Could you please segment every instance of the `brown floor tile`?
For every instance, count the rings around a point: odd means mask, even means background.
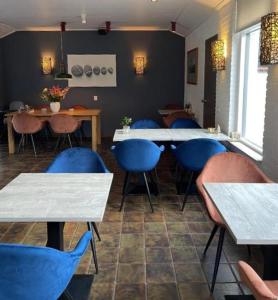
[[[199,262],[199,260],[195,247],[174,247],[176,248],[171,248],[171,249],[173,260],[176,263],[188,263]]]
[[[167,211],[164,213],[165,219],[165,220],[167,223],[169,222],[173,223],[171,222],[185,222],[185,219],[183,213],[180,211]]]
[[[105,263],[103,264],[112,263],[116,263],[118,259],[118,255],[119,249],[117,248],[107,248],[100,246],[98,247],[97,245],[97,256],[99,264]]]
[[[142,222],[140,223],[144,222],[144,213],[142,212],[125,212],[123,217],[123,221],[126,222]]]
[[[122,223],[120,222],[103,222],[99,225],[98,229],[99,228],[100,235],[105,234],[119,234],[121,231]]]
[[[121,212],[116,212],[106,211],[103,219],[104,222],[121,222],[123,216]]]
[[[145,261],[145,248],[135,248],[130,247],[126,248],[120,248],[120,255],[119,262],[122,263],[132,263],[130,264],[139,263],[144,263]]]
[[[206,222],[189,222],[188,224],[189,228],[189,232],[192,233],[205,233],[210,234],[212,230],[212,225],[210,223]]]
[[[118,283],[131,284],[137,284],[144,283],[145,281],[145,265],[143,264],[124,264],[120,263],[118,266],[118,270],[117,281]]]
[[[115,248],[119,247],[120,241],[120,234],[115,234],[116,233],[112,234],[101,234],[101,241],[98,241],[97,239],[97,244],[98,244],[104,247],[110,247]]]
[[[165,223],[159,222],[149,222],[144,224],[145,232],[150,233],[157,233],[162,234],[160,233],[166,234],[166,228]]]
[[[144,224],[139,222],[140,223],[136,222],[125,222],[124,224],[123,222],[122,233],[143,233],[144,231]]]
[[[147,263],[169,263],[173,260],[172,259],[170,248],[146,248],[146,257]]]
[[[147,282],[150,283],[166,283],[175,282],[175,280],[173,268],[172,264],[147,264],[146,269]]]
[[[135,248],[144,247],[144,235],[142,234],[122,234],[121,237],[121,242],[120,246],[123,248],[132,247],[130,248]]]
[[[114,291],[115,287],[114,284],[100,283],[93,283],[90,296],[90,300],[111,300],[113,299]]]
[[[124,284],[117,284],[116,289],[115,300],[145,300],[145,293],[146,293],[144,284],[128,284],[130,285]]]
[[[168,221],[167,226],[167,230],[169,234],[184,234],[189,233],[189,229],[187,223],[183,222],[177,222],[169,223]]]
[[[145,241],[146,247],[169,247],[169,243],[168,238],[166,234],[146,234],[146,239]]]
[[[230,268],[229,264],[222,264],[222,262],[219,266],[217,277],[217,282],[220,283],[231,283],[236,282],[236,279]],[[213,273],[214,267],[214,263],[206,263],[201,265],[207,278],[208,282],[211,282],[212,280]]]
[[[164,217],[162,212],[157,212],[155,211],[154,213],[148,212],[145,213],[144,218],[144,222],[162,222],[164,221]]]
[[[206,282],[206,279],[204,275],[200,264],[186,263],[188,264],[175,264],[174,266],[176,274],[177,282],[181,283],[182,282]]]
[[[191,236],[188,234],[169,234],[170,244],[171,247],[186,247],[193,246],[193,244]]]
[[[179,299],[177,287],[175,283],[169,283],[167,284],[148,284],[147,287],[147,299],[152,300],[177,300]]]
[[[114,283],[116,279],[116,269],[117,265],[115,264],[101,264],[99,267],[99,273],[94,276],[94,280],[93,285],[95,284]]]
[[[213,300],[213,299],[210,294],[210,292],[207,284],[203,283],[180,283],[179,285],[178,283],[178,287],[181,299],[184,300]]]

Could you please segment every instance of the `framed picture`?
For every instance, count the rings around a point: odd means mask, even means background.
[[[198,80],[198,48],[195,48],[187,52],[187,83],[196,85]]]

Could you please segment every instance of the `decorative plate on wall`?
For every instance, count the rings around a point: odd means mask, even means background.
[[[72,65],[71,71],[73,76],[77,77],[81,77],[82,76],[84,71],[83,70],[82,66],[81,66],[77,64],[73,66]]]
[[[87,77],[91,77],[93,73],[92,67],[89,65],[85,65],[84,68],[84,72]]]
[[[100,76],[100,67],[98,66],[94,66],[93,70],[94,74],[98,76],[99,74]]]

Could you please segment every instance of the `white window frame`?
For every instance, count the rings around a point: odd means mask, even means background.
[[[233,40],[236,54],[235,59],[237,60],[236,65],[236,70],[235,75],[237,84],[235,86],[236,91],[234,97],[235,95],[235,105],[234,107],[235,111],[234,115],[235,119],[234,122],[235,126],[235,130],[241,133],[241,137],[240,141],[247,146],[259,154],[263,154],[263,145],[262,147],[245,138],[244,137],[245,128],[246,108],[246,99],[248,76],[247,71],[249,67],[244,64],[248,61],[247,56],[249,52],[249,46],[248,39],[246,42],[247,35],[255,31],[260,29],[260,23],[251,27],[236,34]]]

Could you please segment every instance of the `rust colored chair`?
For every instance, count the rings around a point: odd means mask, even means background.
[[[31,139],[32,144],[35,156],[37,156],[36,148],[35,145],[33,135],[34,134],[40,131],[43,127],[43,122],[41,121],[37,118],[25,112],[15,114],[12,120],[13,127],[15,131],[19,134],[21,134],[21,137],[18,148],[18,152],[21,152],[20,151],[21,146],[24,147],[26,141],[26,137],[29,135]]]
[[[219,265],[222,251],[226,228],[225,224],[206,191],[204,187],[204,183],[270,183],[272,182],[257,166],[253,161],[245,156],[235,153],[230,152],[218,154],[209,159],[202,172],[197,179],[197,187],[200,194],[205,203],[210,218],[215,224],[204,251],[203,255],[205,255],[219,227],[220,228],[220,232],[216,255],[213,277],[211,288],[211,292],[213,292],[216,280]]]
[[[57,114],[53,116],[49,119],[49,123],[51,128],[54,133],[59,135],[55,149],[59,147],[61,140],[62,136],[64,138],[62,143],[64,143],[67,137],[70,146],[72,149],[72,144],[70,136],[73,133],[78,129],[78,121],[73,117],[69,115],[61,114]]]
[[[78,127],[77,129],[79,134],[80,140],[80,144],[84,143],[83,142],[83,137],[85,137],[85,134],[83,126],[84,125],[84,121],[78,121]],[[74,105],[70,107],[71,109],[80,110],[87,110],[88,108],[82,105]]]
[[[178,104],[173,104],[173,103],[165,105],[165,107],[163,108],[171,110],[171,109],[175,110],[173,109],[183,109],[183,106]]]
[[[179,111],[181,112],[175,112],[166,116],[162,118],[163,120],[164,125],[168,128],[170,128],[172,123],[178,119],[193,119],[193,115],[184,111]]]
[[[251,291],[256,300],[277,300],[278,298],[278,280],[268,281],[263,281],[251,266],[250,266],[246,263],[240,260],[238,264],[240,277],[242,281]]]

